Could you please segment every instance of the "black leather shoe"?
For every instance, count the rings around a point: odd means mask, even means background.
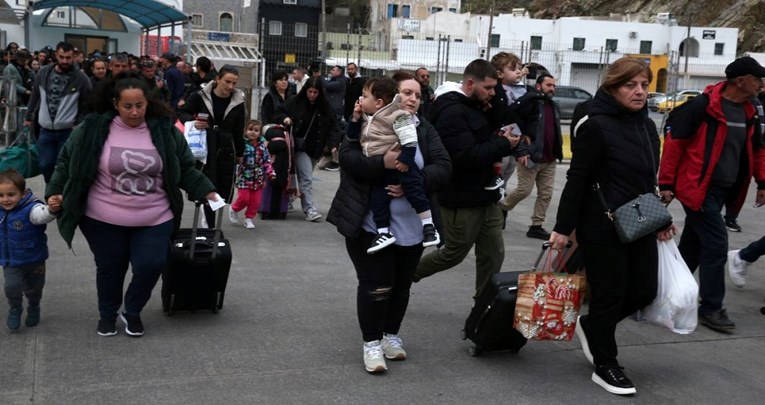
[[[711,329],[722,332],[728,332],[735,329],[735,323],[728,318],[726,309],[721,309],[721,310],[713,312],[706,314],[699,314],[699,323],[708,327]]]
[[[540,224],[535,226],[530,226],[527,232],[527,237],[532,238],[540,239],[546,241],[550,239],[550,233],[545,230]]]

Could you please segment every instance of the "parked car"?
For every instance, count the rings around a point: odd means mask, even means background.
[[[573,116],[574,107],[581,102],[592,99],[594,97],[588,92],[578,87],[570,86],[556,86],[555,90],[555,94],[553,98],[559,105],[561,113],[561,119],[571,119]]]
[[[673,93],[663,95],[648,99],[648,109],[652,111],[665,112],[672,109],[672,107],[668,108],[670,109],[663,108],[662,111],[659,111],[659,105],[670,99],[679,95],[686,95],[691,96],[691,98],[695,97],[701,94],[703,92],[700,90],[680,90],[680,91]],[[676,101],[673,107],[676,107],[681,104]]]
[[[668,97],[663,101],[657,105],[657,112],[662,113],[666,113],[679,106],[691,99],[699,95],[697,94],[677,94],[670,97]]]
[[[652,111],[656,111],[658,104],[659,103],[665,100],[666,100],[666,94],[659,92],[649,92],[648,94],[648,98],[647,102],[648,108]]]

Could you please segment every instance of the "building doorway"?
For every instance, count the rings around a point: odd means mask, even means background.
[[[79,35],[65,34],[65,41],[71,44],[82,51],[84,55],[89,55],[95,51],[98,51],[103,54],[110,54],[116,52],[117,48],[116,39],[110,39],[109,37],[105,37],[85,35]]]

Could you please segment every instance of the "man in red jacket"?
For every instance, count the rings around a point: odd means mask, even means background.
[[[699,268],[700,293],[699,323],[718,331],[729,331],[735,328],[735,323],[729,319],[723,305],[725,290],[724,270],[728,245],[728,237],[721,211],[727,201],[738,210],[743,206],[751,178],[755,176],[758,186],[756,206],[765,205],[765,153],[757,112],[750,100],[762,89],[765,68],[752,58],[742,57],[729,64],[725,71],[727,80],[707,87],[703,95],[694,99],[675,111],[669,121],[659,173],[659,182],[662,200],[667,203],[676,198],[681,202],[686,214],[685,224],[678,249],[692,272]]]

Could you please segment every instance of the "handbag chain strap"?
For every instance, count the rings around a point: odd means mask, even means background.
[[[608,206],[601,188],[598,182],[593,183],[593,189],[596,193],[601,204],[604,210],[605,215],[613,222],[614,220],[613,212],[611,210]],[[654,183],[656,183],[657,172],[656,169],[656,162],[654,157],[653,152],[650,147],[650,139],[648,136],[648,130],[644,122],[643,124],[644,133],[646,140],[648,144],[649,153],[651,160],[651,168],[653,172]],[[659,197],[659,188],[657,184],[654,184],[654,193]]]

